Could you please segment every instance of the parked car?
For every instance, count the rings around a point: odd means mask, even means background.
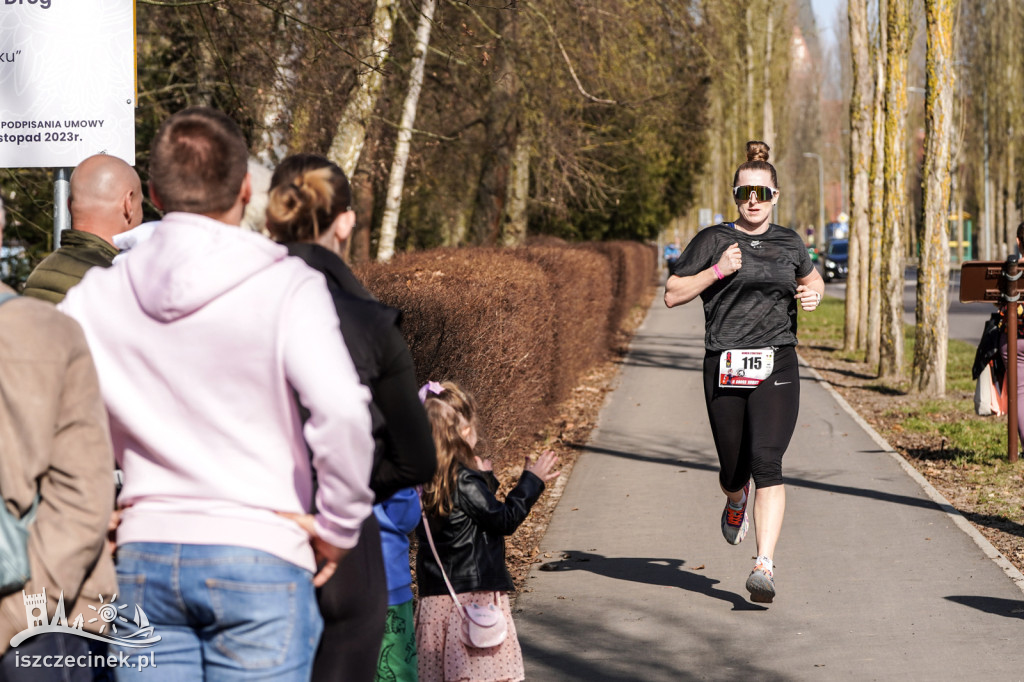
[[[845,279],[848,274],[848,249],[849,245],[847,239],[836,239],[829,242],[822,260],[823,264],[823,276],[826,282],[831,282],[836,279]]]

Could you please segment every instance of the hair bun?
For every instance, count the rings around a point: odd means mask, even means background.
[[[770,148],[764,141],[749,141],[746,145],[746,154],[748,162],[755,161],[769,162]]]

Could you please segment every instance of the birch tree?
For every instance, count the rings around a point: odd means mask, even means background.
[[[864,347],[866,330],[869,259],[869,220],[870,198],[869,190],[872,132],[871,126],[873,83],[868,27],[867,0],[848,0],[849,29],[853,82],[850,106],[850,140],[849,173],[851,181],[848,290],[846,298],[844,350],[855,351]]]
[[[274,79],[272,85],[263,92],[262,115],[262,126],[257,129],[253,145],[255,157],[266,167],[272,168],[288,154],[285,132],[291,106],[291,95],[297,85],[296,68],[300,61],[302,51],[300,46],[301,32],[297,35],[287,30],[289,21],[284,16],[276,15],[274,37],[269,40],[274,54]],[[294,9],[296,16],[295,23],[303,24],[307,19],[305,12],[307,4],[299,2]]]
[[[363,69],[358,76],[356,87],[352,93],[337,125],[327,156],[331,161],[335,163],[350,177],[354,172],[366,138],[368,128],[384,78],[382,67],[388,56],[393,36],[396,0],[376,0],[372,29],[364,49]]]
[[[530,162],[531,148],[527,136],[521,132],[517,137],[515,151],[512,158],[505,213],[506,217],[502,226],[502,245],[506,247],[516,247],[525,244],[527,233],[527,208],[529,195]]]
[[[409,86],[404,103],[388,185],[384,212],[382,218],[377,258],[378,262],[388,262],[393,256],[406,167],[408,162],[413,127],[423,82],[424,71],[434,14],[436,9],[436,0],[423,0],[420,10],[420,17],[417,28],[413,59],[410,71]]]
[[[948,211],[950,200],[950,152],[952,137],[954,75],[953,70],[953,21],[955,0],[925,0],[927,35],[926,74],[926,129],[923,180],[924,202],[924,225],[919,239],[920,259],[917,290],[915,344],[912,379],[912,386],[915,391],[934,396],[944,396],[948,340],[948,292],[949,266]]]
[[[906,151],[905,146],[907,106],[906,76],[910,37],[909,12],[909,0],[889,0],[887,10],[886,86],[885,109],[885,146],[884,197],[882,236],[881,323],[879,369],[879,378],[900,379],[904,364],[903,301],[904,267],[903,238],[906,210]]]

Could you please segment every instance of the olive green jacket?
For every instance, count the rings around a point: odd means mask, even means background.
[[[39,263],[28,277],[23,294],[55,304],[61,302],[70,288],[79,283],[89,269],[95,266],[109,267],[119,252],[117,248],[94,234],[76,229],[68,229],[61,234],[61,246]]]

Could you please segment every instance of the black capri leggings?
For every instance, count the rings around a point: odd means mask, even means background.
[[[754,389],[717,387],[720,352],[707,352],[704,361],[704,391],[709,419],[720,464],[720,483],[726,491],[738,491],[753,477],[756,488],[765,488],[782,484],[782,458],[793,434],[798,416],[800,391],[799,365],[794,346],[776,348],[772,375]]]

